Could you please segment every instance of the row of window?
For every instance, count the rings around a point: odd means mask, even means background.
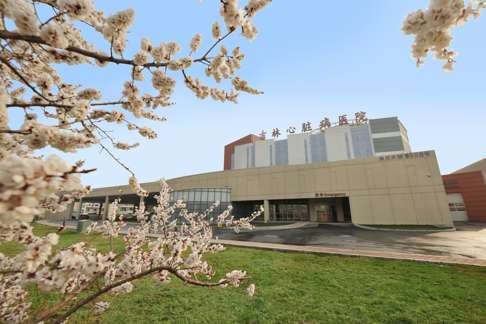
[[[270,204],[270,217],[272,221],[309,221],[309,213],[307,204],[294,204],[288,203],[290,204]]]
[[[170,200],[173,201],[182,200],[186,202],[214,202],[218,201],[222,203],[227,203],[231,202],[231,188],[202,188],[200,189],[190,189],[186,190],[174,191],[171,193]]]
[[[294,144],[290,143],[288,139],[280,140],[268,140],[261,145],[265,145],[264,152],[255,149],[260,142],[237,145],[234,152],[231,156],[231,169],[252,168],[256,166],[255,161],[261,159],[260,167],[264,162],[265,166],[297,164],[305,164],[338,160],[347,160],[355,158],[365,158],[373,156],[373,148],[376,153],[403,151],[408,151],[406,134],[397,136],[381,137],[372,139],[370,133],[369,125],[365,124],[347,129],[331,128],[325,132],[314,134],[301,134],[303,139]],[[400,130],[399,122],[395,117],[385,122],[384,127],[378,127],[374,133],[381,133],[381,130],[392,129]],[[289,155],[289,145],[299,145],[299,150],[303,149],[304,153],[293,153]],[[346,154],[337,153],[345,150]],[[336,151],[332,149],[337,147],[340,149]],[[295,161],[290,161],[293,157]]]
[[[204,213],[205,212],[214,204],[210,202],[187,202],[186,205],[187,210],[190,212]],[[224,203],[220,203],[216,208],[215,207],[212,213],[212,216],[216,216],[220,214],[226,209],[227,209],[230,204],[230,203],[226,202],[222,202]]]
[[[456,211],[466,211],[465,204],[461,202],[459,202],[453,203],[449,202],[449,209],[451,212]]]

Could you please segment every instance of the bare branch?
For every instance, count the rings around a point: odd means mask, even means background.
[[[63,50],[71,52],[95,59],[100,62],[111,62],[117,64],[123,64],[127,65],[138,66],[131,60],[121,58],[117,58],[90,51],[88,50],[73,46],[69,46]],[[0,30],[0,38],[5,39],[20,40],[32,43],[42,44],[47,46],[51,46],[48,44],[38,36],[32,35],[25,35],[5,30]],[[168,65],[168,63],[156,62],[152,62],[142,65],[145,67],[164,67]]]
[[[234,29],[231,29],[223,36],[216,41],[205,53],[201,58],[193,60],[195,61],[193,62],[200,62],[207,61],[208,56],[215,47],[221,42],[225,39],[237,29],[232,28]]]
[[[75,173],[78,174],[85,174],[93,172],[97,170],[97,168],[93,168],[89,169],[85,169],[77,171],[69,172],[73,174]]]
[[[22,82],[23,83],[27,86],[35,93],[42,98],[48,102],[52,102],[52,101],[48,99],[39,92],[35,87],[31,85],[19,71],[12,65],[11,65],[9,61],[3,57],[0,56],[0,62],[1,62],[7,66],[13,73],[19,77]],[[2,32],[1,30],[0,33]]]
[[[92,103],[89,105],[94,106],[100,106],[117,105],[121,105],[126,104],[129,102],[119,100],[121,101],[100,102],[96,103]]]
[[[60,12],[55,15],[51,17],[39,26],[39,28],[41,28],[46,25],[53,20],[54,20],[64,15],[65,14],[67,14],[67,12]]]
[[[67,305],[78,296],[78,292],[74,292],[64,296],[63,300],[62,300],[54,305],[37,314],[34,319],[29,322],[31,324],[42,322],[48,319],[53,317],[57,312]],[[95,283],[103,276],[105,272],[102,272],[95,276],[89,281],[81,287],[80,291],[84,291],[84,290],[89,288]]]
[[[118,58],[111,56],[104,55],[99,53],[73,46],[69,46],[63,50],[71,52],[95,59],[100,62],[111,62],[117,64],[122,64],[134,66],[138,66],[133,60]],[[49,44],[48,44],[38,36],[32,35],[25,35],[5,30],[0,30],[0,38],[3,39],[19,40],[50,46]],[[206,52],[203,56],[197,59],[193,60],[193,62],[200,62],[207,61],[208,56],[214,48],[236,30],[232,29],[222,37],[217,40]],[[151,62],[141,65],[146,68],[155,67],[167,67],[168,63],[164,62]]]
[[[28,135],[32,133],[31,130],[16,130],[4,129],[0,129],[0,134],[4,133],[9,134],[15,134]]]
[[[135,173],[118,158],[102,143],[100,142],[98,143],[102,150],[103,150],[116,162],[126,170],[133,176],[135,176]],[[83,126],[92,136],[96,138],[95,134],[88,128],[82,120],[81,123]]]
[[[44,103],[33,103],[13,102],[15,103],[7,104],[7,107],[27,108],[32,107],[47,107],[68,108],[73,108],[74,106],[72,105],[62,104],[54,102]],[[90,103],[90,106],[103,106],[118,105],[122,105],[128,103],[125,101],[111,101],[109,102],[100,102]]]
[[[112,136],[107,133],[104,129],[97,125],[89,118],[87,118],[91,125],[93,126],[107,138],[110,140],[113,145],[115,145],[115,141],[112,137]]]

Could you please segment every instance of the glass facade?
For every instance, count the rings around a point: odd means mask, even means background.
[[[186,204],[187,208],[189,212],[204,212],[217,201],[221,202],[219,205],[214,211],[214,215],[217,215],[224,211],[231,203],[231,188],[193,188],[191,189],[172,191],[170,198],[170,202],[173,203],[178,200],[183,200]]]
[[[322,162],[324,162],[328,160],[327,155],[327,150],[325,134],[324,133],[320,133],[318,134],[311,134],[310,137],[310,143],[311,159],[313,163]]]
[[[353,153],[355,158],[364,158],[373,156],[373,151],[370,131],[368,125],[363,125],[361,126],[355,126],[350,128],[353,148]]]
[[[281,140],[275,141],[275,164],[278,165],[288,165],[288,143],[286,139],[285,140]]]
[[[304,221],[309,221],[309,209],[307,200],[291,200],[285,201],[270,201],[270,220],[273,222],[281,222]]]
[[[376,154],[377,153],[395,152],[404,150],[404,146],[402,136],[390,136],[392,137],[375,138],[373,139],[373,143]]]
[[[250,216],[253,212],[259,211],[263,206],[264,202],[261,200],[257,201],[236,201],[232,202],[232,204],[233,208],[232,213],[237,219],[246,217]],[[264,215],[262,212],[255,220],[255,222],[263,222],[264,220]]]

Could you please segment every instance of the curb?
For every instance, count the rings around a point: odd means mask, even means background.
[[[251,230],[243,229],[245,230],[240,230],[240,232],[250,232],[267,231],[271,231],[290,230],[294,229],[313,228],[317,228],[318,224],[317,223],[309,222],[298,222],[294,223],[282,225],[268,226],[256,226]]]
[[[440,229],[442,228],[433,229],[427,230],[429,229],[409,229],[389,228],[378,228],[366,225],[356,224],[353,223],[353,227],[354,226],[361,229],[375,231],[380,231],[401,232],[452,232],[457,231],[455,227],[450,228],[446,228]]]
[[[482,259],[475,259],[460,257],[454,257],[435,255],[429,255],[394,252],[384,252],[372,250],[345,249],[311,245],[302,246],[273,243],[267,243],[227,240],[216,240],[214,239],[210,242],[221,244],[227,246],[232,246],[242,248],[246,248],[284,252],[319,254],[336,255],[352,257],[361,257],[405,261],[427,263],[473,266],[486,267],[486,260]]]

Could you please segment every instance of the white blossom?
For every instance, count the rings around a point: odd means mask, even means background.
[[[153,47],[151,41],[149,39],[145,38],[144,37],[141,41],[141,45],[140,46],[141,50],[149,53],[151,52]]]
[[[402,31],[406,34],[412,34],[415,38],[412,48],[412,57],[416,59],[417,66],[421,65],[429,52],[433,52],[437,59],[445,61],[443,68],[446,70],[452,70],[455,62],[456,52],[448,48],[452,41],[452,29],[465,23],[472,17],[478,17],[482,9],[486,7],[486,1],[482,0],[472,0],[466,5],[464,0],[430,0],[428,10],[418,10],[409,14],[403,23]]]
[[[22,280],[20,275],[8,276],[0,275],[0,290],[2,298],[0,298],[0,321],[7,323],[20,323],[25,321],[28,317],[28,310],[31,304],[27,302],[27,293],[22,286]]]
[[[114,146],[119,149],[124,150],[128,150],[139,146],[139,143],[129,144],[120,142],[116,142]]]
[[[38,23],[33,5],[30,1],[24,0],[5,0],[3,6],[5,8],[3,11],[5,16],[13,20],[15,24],[19,31],[25,33],[33,35],[37,34],[39,30]]]
[[[249,0],[248,5],[247,3],[246,10],[247,12],[249,17],[253,17],[257,12],[261,10],[272,1],[270,0]]]
[[[6,129],[8,126],[8,111],[7,109],[8,97],[4,90],[0,86],[0,129]]]
[[[116,255],[111,246],[109,252],[102,253],[83,241],[60,249],[57,234],[35,236],[30,223],[35,216],[40,217],[47,211],[59,212],[88,193],[90,188],[82,185],[80,174],[91,172],[95,169],[83,169],[83,162],[68,163],[56,155],[43,156],[45,148],[69,153],[96,145],[113,156],[108,147],[127,150],[138,146],[118,139],[116,133],[104,128],[108,125],[123,126],[148,139],[157,138],[154,130],[138,122],[167,120],[155,112],[156,108],[170,106],[176,83],[173,75],[182,74],[186,85],[199,98],[236,102],[239,91],[258,92],[236,76],[244,56],[239,47],[235,47],[230,55],[224,46],[216,47],[223,36],[217,22],[212,25],[211,34],[217,41],[200,57],[195,56],[202,43],[202,34],[195,34],[189,45],[188,56],[180,55],[182,49],[178,42],[168,40],[157,45],[143,38],[131,57],[125,52],[129,29],[134,20],[134,12],[131,8],[107,16],[95,7],[92,0],[0,0],[1,29],[0,44],[2,48],[0,68],[0,242],[13,241],[23,246],[22,252],[11,257],[0,254],[0,322],[18,322],[35,321],[36,315],[30,308],[29,296],[24,288],[36,287],[42,291],[55,291],[59,296],[59,303],[41,311],[51,320],[66,309],[66,298],[76,301],[98,289],[95,284],[100,281],[113,294],[131,293],[134,286],[133,280],[147,272],[164,284],[176,277],[188,283],[229,285],[236,286],[246,279],[246,272],[238,270],[232,271],[221,281],[205,282],[201,278],[211,281],[216,272],[205,259],[205,254],[225,250],[221,244],[210,244],[213,233],[211,221],[215,217],[218,226],[228,226],[237,230],[253,227],[250,223],[258,214],[242,219],[233,219],[229,209],[213,218],[216,203],[203,213],[188,212],[185,202],[170,203],[170,187],[162,180],[155,208],[146,208],[144,201],[149,193],[141,187],[134,175],[129,178],[129,186],[141,199],[134,213],[139,223],[123,236],[124,250]],[[128,72],[121,93],[115,100],[106,99],[101,89],[86,87],[64,79],[57,69],[62,65],[69,67],[82,64],[95,68],[115,65],[127,68]],[[235,0],[221,2],[221,16],[230,33],[239,28],[245,38],[254,38],[256,29],[252,22],[254,14],[270,1],[251,1],[242,9]],[[90,224],[88,232],[100,232],[110,243],[121,234],[126,225],[118,211],[119,199],[110,204],[106,220]],[[193,66],[204,64],[206,75],[219,82],[226,81],[232,89],[210,88],[188,72]],[[106,41],[105,51],[96,47],[84,35],[101,35]],[[142,94],[140,82],[147,76],[151,76],[152,89]],[[108,308],[109,303],[95,300],[93,310],[99,314]],[[22,121],[10,119],[11,108],[24,112]],[[158,238],[152,239],[150,234],[159,234]],[[115,156],[114,161],[122,164]]]
[[[141,66],[148,62],[149,56],[148,52],[143,50],[142,50],[135,54],[135,55],[133,59],[135,64]]]
[[[211,279],[216,273],[204,258],[204,253],[214,253],[225,249],[219,244],[211,244],[212,232],[208,217],[219,204],[216,203],[203,213],[189,213],[181,200],[173,204],[169,203],[171,190],[165,181],[161,180],[161,190],[155,197],[157,204],[152,212],[145,211],[144,202],[145,193],[135,178],[131,178],[130,183],[141,199],[137,214],[141,215],[152,214],[147,217],[140,217],[138,226],[130,228],[123,238],[126,250],[118,256],[111,252],[104,254],[98,252],[82,241],[55,252],[53,248],[58,242],[58,234],[49,234],[43,238],[36,237],[32,232],[30,225],[18,223],[0,226],[0,239],[21,242],[26,245],[26,250],[11,260],[0,254],[0,269],[20,269],[29,278],[26,282],[35,284],[42,290],[48,291],[57,290],[63,295],[81,292],[94,277],[102,277],[110,293],[114,295],[130,293],[134,288],[134,284],[129,279],[151,269],[159,269],[152,274],[155,279],[164,283],[170,281],[173,273],[185,281],[192,282],[202,276]],[[101,224],[94,223],[89,228],[111,238],[118,236],[125,223],[118,219],[117,207],[120,201],[116,199],[109,207],[107,219]],[[258,212],[253,214],[251,218],[234,220],[229,209],[217,217],[220,226],[239,226],[250,227],[246,223],[258,216]],[[221,286],[239,286],[247,277],[246,271],[234,270],[229,272],[217,283]],[[183,225],[177,226],[176,215],[184,219]],[[157,239],[150,239],[151,232],[161,234]],[[28,309],[28,305],[22,299],[20,309]],[[254,293],[254,287],[250,288],[249,293]],[[0,288],[3,281],[0,277]],[[25,313],[18,315],[26,317]]]
[[[17,220],[26,221],[30,221],[34,215],[40,214],[41,210],[41,204],[49,198],[53,199],[51,205],[61,199],[65,200],[69,202],[75,197],[86,192],[86,188],[82,186],[79,177],[75,174],[77,167],[70,166],[63,160],[55,156],[50,156],[44,160],[37,158],[21,158],[15,155],[12,155],[6,159],[0,161],[0,183],[2,183],[0,190],[0,223],[4,222],[9,223]],[[59,196],[58,194],[62,191],[66,191],[65,195]]]
[[[77,19],[83,19],[88,17],[92,13],[93,7],[91,0],[58,0],[57,3],[60,10],[67,12],[70,17]]]
[[[218,39],[221,37],[221,30],[219,24],[216,22],[214,22],[212,26],[212,34],[213,38],[217,40]]]
[[[261,94],[262,92],[249,86],[247,82],[247,81],[240,79],[242,78],[236,77],[232,80],[232,83],[235,89],[238,90],[243,91],[254,94]]]
[[[202,38],[201,34],[196,34],[192,39],[190,43],[190,47],[192,52],[196,52],[199,48],[201,44]]]
[[[110,305],[108,302],[104,301],[101,301],[96,303],[95,304],[93,308],[94,308],[94,313],[98,315],[103,313],[104,312],[108,309]]]
[[[69,46],[69,42],[64,33],[63,26],[59,24],[55,23],[49,23],[41,28],[40,36],[45,42],[54,47],[61,48],[65,48]]]
[[[82,100],[89,100],[87,101],[93,100],[97,100],[101,99],[102,95],[100,91],[96,89],[90,88],[86,88],[88,89],[84,89],[78,92],[77,97]]]
[[[133,290],[133,285],[129,282],[127,282],[110,290],[110,293],[114,295],[128,294],[129,293]]]
[[[255,283],[254,285],[253,283],[249,285],[246,291],[247,291],[247,293],[250,297],[254,296],[256,287],[255,288]]]
[[[129,179],[129,185],[131,190],[135,193],[140,196],[145,196],[148,194],[147,191],[142,188],[139,183],[136,177],[135,176],[131,176]]]
[[[228,283],[228,284],[233,286],[238,287],[241,282],[246,276],[246,271],[236,270],[234,270],[226,274],[225,278]]]
[[[172,92],[175,85],[175,81],[171,78],[166,75],[167,74],[162,71],[158,70],[153,73],[152,80],[152,84],[155,89],[159,90],[160,93],[166,95],[170,95]]]

